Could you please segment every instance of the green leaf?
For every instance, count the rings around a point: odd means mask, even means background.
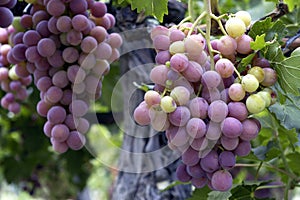
[[[168,14],[168,9],[167,4],[168,6],[168,0],[142,0],[144,1],[138,0],[130,0],[131,2],[131,8],[133,9],[137,9],[138,14],[139,13],[143,11],[145,12],[145,15],[152,15],[158,19],[161,23],[163,20],[163,16],[166,14]]]
[[[300,117],[300,97],[290,94],[282,94],[282,96],[285,96],[285,100],[281,102],[277,102],[273,105],[269,107],[269,110],[276,115],[277,119],[279,119],[284,127],[288,129],[297,128],[295,129],[300,129],[300,125],[299,121]]]
[[[206,186],[200,189],[195,189],[192,195],[193,196],[187,199],[188,200],[207,200],[208,196],[208,195],[211,191],[212,190],[207,187],[209,186]]]
[[[294,10],[292,9],[294,9],[296,5],[300,6],[300,1],[296,0],[284,0],[284,4],[285,2],[288,6],[290,12]]]
[[[207,200],[213,200],[220,199],[224,199],[224,200],[229,198],[230,196],[231,198],[231,192],[229,191],[225,192],[215,191],[211,191],[208,195],[208,196]]]
[[[300,60],[300,55],[296,56],[294,56],[287,58],[282,61],[278,61],[276,57],[271,58],[271,59],[266,57],[273,65],[277,73],[278,77],[278,81],[283,90],[287,93],[291,93],[298,96],[300,94],[299,90],[300,86],[300,64],[299,66]]]
[[[294,152],[296,153],[291,153],[286,156],[287,160],[288,160],[288,164],[291,170],[296,174],[300,175],[300,166],[298,162],[296,161],[298,161],[300,157],[300,153],[298,152]]]
[[[255,37],[259,35],[265,34],[269,31],[273,24],[272,21],[270,17],[269,17],[264,20],[255,22],[252,27],[251,30],[250,30],[248,35],[253,38],[257,38]]]
[[[265,47],[267,48],[262,49],[263,54],[265,58],[269,60],[271,64],[276,64],[276,62],[280,62],[284,60],[285,58],[281,49],[281,45],[277,42],[276,41]]]
[[[257,53],[254,53],[250,54],[246,57],[242,59],[238,67],[239,72],[241,72],[245,70],[247,65],[251,63],[252,61],[252,60],[256,54]]]
[[[258,21],[255,23],[253,25],[250,31],[249,32],[249,36],[253,38],[255,38],[264,34],[265,34],[265,41],[270,41],[274,39],[276,37],[277,40],[279,41],[285,36],[286,32],[285,30],[286,28],[283,22],[282,21],[278,21],[272,22],[271,18],[269,17],[262,21]]]
[[[266,48],[265,35],[266,34],[261,34],[263,35],[256,35],[255,40],[256,41],[251,41],[250,44],[251,49],[256,50],[260,50],[264,48],[265,46]]]

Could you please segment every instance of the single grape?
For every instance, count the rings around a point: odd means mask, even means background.
[[[265,76],[264,75],[264,79],[261,83],[261,85],[266,86],[264,87],[268,87],[271,86],[275,84],[277,80],[277,74],[275,70],[271,68],[263,68]]]
[[[221,124],[221,128],[222,132],[226,137],[231,138],[236,138],[240,136],[243,130],[243,127],[241,122],[235,118],[231,117],[228,117],[224,119]]]
[[[200,138],[204,136],[206,132],[206,126],[205,122],[201,119],[197,118],[192,118],[187,122],[186,129],[187,133],[193,138]]]
[[[193,166],[197,164],[197,162],[198,164],[200,159],[199,156],[199,152],[190,147],[185,151],[183,152],[182,157],[182,162],[188,166]]]
[[[240,83],[235,83],[231,85],[228,90],[228,94],[231,100],[234,101],[242,101],[240,100],[244,99],[245,95],[245,91],[243,87]]]
[[[228,57],[235,55],[235,54],[237,47],[237,43],[235,39],[230,36],[226,35],[220,38],[218,44],[217,42],[217,47],[218,51],[220,51],[222,55],[226,56],[230,56]]]
[[[232,76],[234,72],[234,68],[235,68],[233,64],[229,59],[223,58],[221,59],[220,59],[216,62],[215,66],[215,70],[220,74],[222,78],[227,78],[232,77]]]
[[[255,67],[251,67],[248,71],[247,73],[250,74],[254,75],[257,79],[259,82],[260,83],[264,80],[265,76],[265,72],[264,72],[263,68],[262,68],[258,66],[253,66]]]
[[[266,106],[265,101],[260,95],[256,94],[251,94],[246,100],[246,106],[249,112],[253,114],[259,113],[260,112],[264,110]]]
[[[220,100],[216,100],[211,103],[208,108],[208,117],[213,121],[218,123],[223,121],[226,117],[228,114],[228,108],[226,103]]]
[[[159,131],[165,131],[170,125],[168,118],[167,112],[166,114],[158,105],[158,107],[154,107],[154,106],[149,109],[149,115],[151,123],[151,126],[154,130]]]
[[[174,88],[173,89],[170,94],[170,97],[172,97],[178,106],[179,105],[186,105],[188,102],[190,98],[190,93],[188,89],[183,86],[178,86]]]
[[[233,117],[239,120],[240,121],[241,121],[245,120],[248,116],[248,111],[245,104],[241,102],[230,102],[228,105],[228,116]]]
[[[171,44],[169,47],[169,51],[171,55],[173,55],[177,53],[185,53],[185,46],[183,41],[176,41],[172,43]]]
[[[174,55],[173,55],[170,60],[170,65],[173,70],[180,72],[184,71],[188,67],[189,63],[188,59],[184,54],[178,53]]]
[[[193,178],[187,173],[186,166],[185,164],[181,164],[177,167],[176,172],[176,176],[179,181],[183,182],[187,182],[191,180]]]
[[[233,179],[231,173],[226,170],[219,170],[214,173],[211,179],[211,184],[212,186],[215,190],[224,192],[229,190],[232,186]]]
[[[221,152],[219,156],[219,160],[220,166],[224,169],[228,170],[234,167],[236,163],[236,159],[234,154],[230,151],[225,151]]]
[[[245,34],[243,34],[243,35],[237,38],[236,37],[237,46],[236,51],[241,54],[245,54],[246,55],[251,53],[252,51],[251,46],[250,48],[250,43],[254,40],[251,37]]]
[[[167,113],[170,113],[175,111],[177,107],[176,103],[172,97],[168,96],[165,96],[161,98],[161,100],[160,105],[163,111]]]
[[[60,106],[54,106],[50,108],[47,114],[47,118],[50,123],[54,124],[58,124],[63,123],[66,117],[66,112],[64,108]]]
[[[222,134],[221,127],[220,123],[215,123],[217,122],[210,121],[208,125],[207,130],[205,137],[210,140],[215,141],[216,141],[220,138]]]
[[[229,36],[233,37],[234,38],[238,37],[244,34],[246,30],[246,26],[244,22],[239,18],[235,17],[231,17],[233,18],[228,19],[225,25],[225,28]]]
[[[184,106],[178,106],[173,112],[169,113],[169,120],[173,125],[178,126],[185,126],[190,118],[190,112],[188,108]]]
[[[56,141],[60,142],[64,142],[68,138],[70,133],[69,129],[66,125],[62,124],[56,124],[58,125],[54,125],[51,131],[51,135]]]
[[[245,91],[250,93],[254,92],[258,89],[259,85],[259,82],[255,76],[251,74],[246,74],[248,75],[243,76],[241,82],[242,85]]]
[[[242,134],[241,132],[240,138],[245,141],[249,141],[252,140],[256,138],[260,130],[260,128],[256,119],[250,118],[248,119],[244,119],[246,120],[242,121],[243,129]]]
[[[72,131],[69,136],[66,142],[68,144],[69,148],[71,148],[73,150],[78,150],[80,149],[85,145],[86,141],[85,136],[80,133],[77,131]]]
[[[207,117],[207,113],[208,107],[209,106],[207,102],[204,98],[200,97],[195,97],[189,101],[189,107],[191,114],[192,117],[204,119]]]
[[[219,86],[221,82],[222,78],[221,78],[220,74],[215,71],[210,71],[212,70],[208,71],[207,71],[203,73],[202,78],[201,80],[204,85],[209,88],[215,88]]]
[[[168,142],[178,147],[181,146],[183,146],[188,142],[189,138],[188,133],[186,131],[185,127],[179,127],[173,126],[171,125],[166,131],[166,136],[168,140]]]
[[[161,97],[159,93],[155,91],[151,90],[150,90],[146,92],[144,96],[144,99],[146,103],[148,106],[159,105],[161,100]]]
[[[251,14],[250,16],[249,12],[241,10],[242,11],[237,11],[239,12],[235,13],[235,17],[239,18],[240,19],[244,22],[246,27],[248,27],[250,25],[251,21]]]
[[[211,173],[214,172],[219,169],[220,165],[219,167],[218,154],[216,151],[212,150],[207,154],[207,155],[200,160],[200,164],[202,168],[205,172]]]
[[[238,146],[239,142],[239,138],[229,138],[224,135],[222,135],[221,138],[221,143],[224,149],[229,150],[227,151],[231,151],[233,150]]]
[[[240,142],[234,151],[234,152],[236,155],[241,157],[246,156],[251,152],[251,145],[250,141],[240,141]]]

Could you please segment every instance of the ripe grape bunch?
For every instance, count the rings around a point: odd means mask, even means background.
[[[197,189],[207,185],[213,190],[226,191],[231,188],[233,179],[230,170],[236,165],[236,156],[247,156],[251,150],[251,142],[258,134],[261,128],[259,121],[251,116],[262,111],[275,101],[275,94],[270,88],[277,80],[276,72],[270,67],[270,63],[258,53],[246,69],[239,73],[238,60],[253,52],[250,47],[250,43],[253,39],[245,33],[251,22],[251,17],[246,11],[240,11],[229,17],[225,25],[226,34],[214,40],[208,40],[204,37],[205,33],[200,31],[190,22],[184,22],[169,28],[158,26],[152,29],[151,36],[154,47],[157,51],[156,60],[157,65],[150,71],[150,77],[154,84],[154,89],[146,92],[143,100],[134,111],[133,115],[136,122],[140,125],[151,125],[156,131],[165,131],[170,149],[180,152],[182,161],[176,172],[178,180],[184,182],[191,182]],[[209,51],[213,53],[214,58],[209,56]]]
[[[13,21],[14,16],[10,9],[11,9],[17,4],[17,0],[1,0],[0,3],[0,27],[2,28],[6,28],[10,26]]]
[[[109,34],[107,30],[113,27],[115,23],[115,17],[107,12],[107,8],[104,3],[91,0],[25,0],[32,5],[29,12],[14,20],[13,25],[16,30],[11,37],[12,48],[7,55],[8,62],[20,67],[19,71],[22,75],[31,74],[35,85],[40,92],[40,99],[36,108],[39,115],[48,119],[44,125],[44,134],[49,137],[54,150],[60,153],[66,152],[69,148],[73,150],[78,150],[82,148],[86,141],[85,135],[90,127],[89,121],[85,117],[93,100],[97,99],[101,96],[102,78],[110,71],[110,63],[119,58],[119,53],[118,49],[122,43],[122,39],[120,35],[116,33]]]
[[[5,94],[1,99],[1,107],[7,109],[11,112],[15,114],[19,114],[21,107],[21,103],[25,101],[28,97],[27,88],[32,82],[32,78],[28,72],[23,70],[24,66],[20,63],[15,65],[10,65],[7,59],[7,55],[11,50],[11,46],[12,45],[8,44],[9,37],[14,31],[13,27],[9,26],[8,28],[0,28],[0,79],[1,89]]]

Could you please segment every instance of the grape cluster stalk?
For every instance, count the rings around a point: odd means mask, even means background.
[[[165,131],[170,149],[181,153],[181,163],[178,167],[176,172],[178,180],[184,182],[190,182],[197,188],[201,188],[207,185],[213,190],[228,191],[232,186],[233,177],[230,171],[235,165],[237,156],[247,156],[251,151],[251,140],[256,138],[261,128],[259,121],[252,116],[262,111],[275,102],[276,95],[270,88],[277,80],[276,72],[270,67],[270,63],[258,54],[253,58],[252,63],[239,73],[238,60],[253,52],[249,43],[254,40],[245,33],[251,22],[251,17],[246,11],[239,11],[230,17],[225,25],[226,34],[214,40],[206,40],[205,34],[190,22],[184,22],[169,28],[162,26],[158,26],[152,29],[151,38],[155,49],[157,53],[156,58],[157,65],[151,70],[150,77],[154,84],[154,89],[146,92],[143,100],[134,111],[133,116],[138,125],[149,125],[157,131]],[[210,47],[214,57],[210,59]]]
[[[101,97],[102,79],[109,72],[111,63],[119,57],[119,53],[118,49],[122,43],[122,39],[120,35],[116,33],[109,34],[107,30],[112,28],[115,24],[115,19],[113,15],[107,12],[106,4],[92,0],[27,0],[26,2],[31,4],[29,12],[16,19],[13,23],[15,31],[11,35],[10,39],[11,48],[7,55],[7,62],[16,66],[15,71],[18,76],[32,75],[34,84],[40,92],[40,100],[36,107],[38,114],[47,119],[44,125],[44,134],[49,137],[54,150],[60,153],[66,152],[69,148],[73,150],[79,150],[86,144],[86,134],[89,130],[90,124],[85,116],[89,110],[91,102]]]

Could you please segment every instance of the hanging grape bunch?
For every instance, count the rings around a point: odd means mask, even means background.
[[[7,55],[8,61],[19,67],[23,74],[29,74],[33,75],[33,81],[40,93],[40,100],[37,106],[37,111],[40,116],[47,118],[44,128],[45,135],[49,137],[54,150],[60,153],[66,152],[69,148],[73,150],[79,150],[85,145],[85,134],[88,130],[90,125],[85,116],[88,112],[91,101],[97,99],[101,96],[102,79],[104,75],[108,73],[110,68],[110,63],[117,59],[119,55],[118,49],[122,42],[122,38],[116,33],[109,34],[107,30],[113,27],[115,23],[115,17],[107,12],[106,4],[100,2],[81,0],[63,1],[65,0],[46,0],[28,1],[26,2],[32,4],[28,14],[24,14],[21,18],[14,22],[14,26],[16,30],[11,37],[13,47]]]
[[[254,40],[245,33],[251,22],[251,17],[246,11],[241,11],[229,17],[225,25],[225,30],[222,26],[224,35],[217,39],[210,41],[205,38],[205,33],[198,29],[196,24],[189,22],[183,22],[170,28],[159,26],[152,29],[151,38],[157,52],[156,59],[157,64],[150,73],[150,77],[155,85],[153,90],[145,92],[144,99],[134,111],[134,119],[140,125],[151,125],[156,131],[164,131],[168,140],[168,145],[172,150],[180,152],[182,163],[178,167],[176,172],[178,180],[184,182],[191,182],[197,189],[208,185],[212,190],[227,191],[232,187],[232,176],[230,171],[235,165],[237,156],[243,157],[249,154],[251,150],[251,142],[258,134],[260,130],[260,122],[251,116],[262,111],[274,102],[274,93],[269,87],[275,84],[277,80],[276,72],[270,66],[269,62],[258,54],[252,59],[252,64],[241,70],[238,66],[238,58],[242,58],[253,52],[250,47],[250,42]]]
[[[10,65],[7,58],[8,53],[11,51],[11,46],[12,45],[8,44],[9,37],[14,31],[13,27],[9,26],[8,28],[0,28],[0,44],[1,42],[0,51],[0,79],[1,89],[4,93],[1,99],[1,107],[6,109],[15,114],[19,114],[21,107],[21,103],[27,99],[28,95],[27,91],[27,87],[31,84],[32,78],[28,72],[24,68],[24,63],[19,63],[15,65]]]

